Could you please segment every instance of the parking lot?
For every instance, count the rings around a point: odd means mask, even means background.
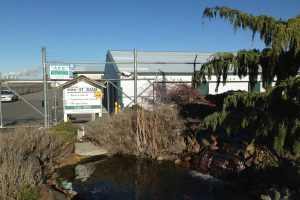
[[[20,95],[19,100],[14,102],[1,102],[2,108],[2,113],[3,125],[4,127],[27,126],[44,126],[44,107],[42,106],[42,102],[44,98],[44,94],[43,91],[40,92],[23,95]],[[63,119],[62,98],[62,91],[57,89],[55,94],[54,89],[50,89],[47,96],[48,98],[48,112],[50,123],[55,121],[55,111],[54,107],[55,97],[56,96],[57,103],[57,107],[56,111],[57,115],[56,114],[58,123]]]

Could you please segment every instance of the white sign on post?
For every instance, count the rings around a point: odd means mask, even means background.
[[[70,66],[53,65],[50,65],[50,79],[53,80],[63,80],[70,79]]]
[[[103,115],[102,114],[102,98],[103,94],[100,88],[97,88],[85,82],[79,82],[69,87],[64,89],[64,113],[67,114],[88,114],[99,113],[99,116]]]

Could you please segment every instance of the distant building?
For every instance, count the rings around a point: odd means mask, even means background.
[[[2,74],[1,77],[2,80],[15,80],[19,79],[19,75],[18,74],[14,72],[11,72],[7,74]]]
[[[157,89],[159,85],[166,87],[165,89],[171,85],[184,83],[191,84],[194,73],[200,69],[203,63],[209,61],[214,52],[207,53],[203,52],[172,52],[138,51],[136,56],[137,74],[137,90],[138,102],[144,105],[157,99]],[[104,97],[103,102],[108,111],[112,112],[117,108],[122,108],[134,105],[134,51],[122,51],[108,50],[106,57],[106,61],[102,63],[91,62],[71,64],[59,63],[53,63],[53,65],[62,66],[70,66],[70,78],[76,78],[82,75],[93,80],[99,81],[107,87],[104,92]],[[228,71],[226,84],[220,84],[216,92],[217,78],[213,74],[209,80],[204,84],[197,86],[197,90],[203,95],[222,93],[230,90],[235,91],[239,90],[246,91],[250,91],[249,76],[246,76],[240,79],[237,75],[234,75],[233,71]],[[259,70],[257,82],[252,90],[259,92],[264,91],[261,80],[261,70]],[[59,86],[67,81],[61,80],[54,83]]]
[[[191,84],[194,70],[199,70],[202,64],[208,61],[213,53],[193,52],[152,52],[138,51],[136,59],[137,61],[137,84],[138,102],[143,102],[144,105],[146,100],[154,100],[154,84],[159,83],[177,84],[182,83]],[[110,51],[107,52],[105,69],[104,72],[104,79],[110,79],[112,84],[108,88],[109,92],[105,96],[110,95],[108,100],[111,112],[114,108],[114,103],[121,104],[122,108],[133,104],[134,92],[134,51]],[[212,76],[211,80],[210,80],[200,88],[198,88],[203,95],[221,93],[230,90],[242,90],[249,91],[249,86],[248,77],[240,79],[235,75],[229,73],[226,85],[220,84],[218,92],[215,91],[216,85],[216,77]],[[261,91],[260,81],[255,89]]]
[[[103,78],[105,65],[103,62],[103,64],[99,64],[95,63],[96,64],[90,63],[86,64],[76,64],[73,69],[73,76],[74,78],[78,77],[82,75],[93,80],[100,80]]]

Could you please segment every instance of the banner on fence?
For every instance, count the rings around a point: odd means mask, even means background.
[[[50,79],[53,80],[68,80],[72,78],[70,71],[70,66],[66,65],[50,65]]]

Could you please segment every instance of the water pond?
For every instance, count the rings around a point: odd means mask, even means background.
[[[243,195],[239,187],[232,184],[208,175],[203,174],[188,170],[182,167],[175,166],[172,162],[147,160],[139,160],[132,156],[116,156],[107,158],[101,158],[95,161],[63,168],[58,171],[60,179],[69,184],[78,194],[74,199],[91,200],[116,200],[120,199],[125,200],[134,199],[141,200],[154,199],[158,200],[162,199],[167,200],[198,200],[238,199],[242,199]]]

